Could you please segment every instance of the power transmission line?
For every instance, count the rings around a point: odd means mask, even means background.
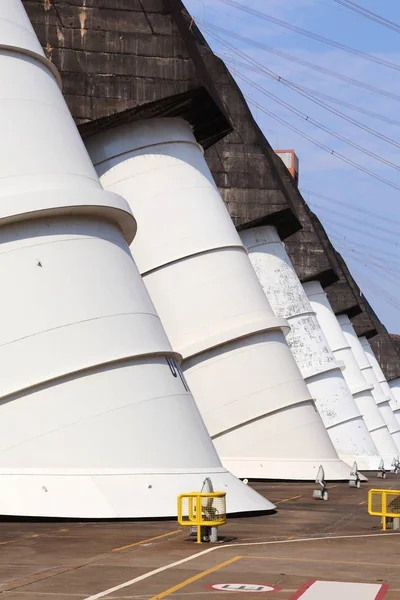
[[[365,286],[370,288],[376,296],[383,298],[386,302],[398,310],[400,309],[400,299],[393,296],[384,288],[373,282],[369,279],[362,273],[356,269],[352,268],[352,272],[359,276],[356,278],[363,282],[362,288],[365,284]]]
[[[360,276],[363,281],[363,285],[361,286],[367,285],[373,290],[375,294],[386,300],[386,301],[397,309],[400,309],[400,298],[392,293],[382,286],[372,281],[363,273],[362,275],[360,271],[356,271]],[[362,261],[357,260],[354,262],[362,263]],[[350,256],[348,260],[354,260]],[[352,266],[350,270],[354,270]],[[374,275],[374,273],[371,274]]]
[[[387,272],[381,273],[385,269],[380,264],[376,266],[371,263],[369,256],[363,255],[360,257],[355,256],[353,251],[339,242],[338,247],[339,251],[345,256],[347,263],[354,261],[361,264],[366,268],[378,273],[381,278],[386,278],[389,283],[398,286],[398,278],[393,279],[390,275],[388,276]],[[377,284],[372,282],[365,277],[365,274],[362,274],[362,279],[368,281],[370,285],[375,287],[375,293],[397,308],[400,308],[400,300],[397,296],[392,296],[390,292]],[[355,271],[350,264],[349,264],[350,271]]]
[[[333,0],[343,6],[362,16],[394,31],[400,34],[400,25],[381,16],[355,3],[350,0]]]
[[[332,229],[331,225],[338,226],[345,229],[355,232],[355,233],[368,236],[370,238],[376,239],[382,242],[382,236],[375,235],[375,234],[368,231],[363,231],[358,228],[350,226],[342,221],[340,222],[334,220],[328,217],[323,218],[324,223],[331,229]],[[384,239],[385,243],[396,246],[398,249],[400,246],[400,244],[388,239]]]
[[[348,138],[340,134],[335,132],[318,121],[309,116],[288,103],[282,100],[258,84],[257,84],[239,72],[236,72],[236,75],[247,83],[252,87],[262,93],[290,111],[297,116],[339,140],[344,142],[352,147],[378,161],[399,171],[400,171],[400,166],[365,148],[354,142]]]
[[[367,227],[370,227],[377,231],[381,231],[385,233],[390,235],[399,236],[399,231],[394,231],[389,229],[385,227],[380,226],[375,223],[369,223],[356,218],[346,214],[346,219],[357,223]],[[344,216],[342,212],[330,209],[320,205],[316,203],[309,203],[310,207],[315,207],[322,210],[334,215],[343,217]]]
[[[400,264],[394,250],[389,252],[387,252],[380,247],[371,247],[371,244],[363,244],[354,240],[354,235],[350,238],[338,230],[329,223],[327,226],[330,230],[329,237],[330,240],[336,240],[334,245],[338,244],[346,248],[346,251],[350,251],[352,252],[359,248],[364,256],[372,258],[379,261],[386,266],[391,266],[393,271],[400,271]],[[400,250],[400,246],[398,244],[396,249]],[[386,257],[390,257],[391,261]]]
[[[332,103],[340,105],[351,110],[355,111],[386,123],[400,127],[400,121],[391,118],[381,114],[364,108],[358,105],[353,104],[340,99],[318,91],[312,88],[294,83],[291,84],[300,90],[307,92],[314,97],[325,99]],[[229,61],[234,70],[238,66],[242,67],[257,73],[260,71],[259,67],[252,64],[240,61],[233,57],[224,54],[224,56],[217,55],[222,59],[220,60]],[[237,55],[238,51],[235,52]]]
[[[332,239],[339,238],[333,245],[345,256],[347,263],[354,261],[361,264],[366,268],[378,273],[380,277],[386,278],[390,284],[398,286],[398,279],[393,280],[387,273],[387,269],[382,263],[383,258],[372,255],[363,253],[356,253],[353,247],[350,248],[341,241],[341,239],[347,240],[347,238],[338,232],[338,230],[329,224],[326,224],[327,228],[334,234],[329,233],[329,238]],[[374,286],[374,293],[396,308],[400,310],[400,299],[393,296],[384,288],[376,284],[365,278],[365,274],[360,273],[362,281],[366,280],[369,284],[368,288]],[[350,271],[358,273],[350,264],[349,264]],[[380,261],[377,263],[371,263],[371,258]],[[396,266],[398,262],[392,261],[388,261],[392,264]],[[351,243],[352,246],[356,245],[352,238]],[[370,250],[370,245],[366,247]],[[377,236],[368,236],[372,238]],[[355,229],[350,227],[349,229]]]
[[[364,244],[360,242],[354,240],[354,236],[350,237],[340,232],[330,225],[329,228],[332,232],[329,237],[336,240],[340,243],[349,243],[352,247],[361,248],[365,253],[365,248],[367,251],[371,251],[371,244]],[[374,246],[373,248],[374,252],[374,256],[387,260],[386,257],[389,257],[394,260],[387,261],[396,265],[400,265],[399,261],[394,249],[390,251],[386,251],[381,248],[381,246],[378,247]],[[400,250],[400,245],[398,245],[396,250]]]
[[[378,258],[379,263],[373,263],[373,265],[371,266],[378,268],[378,269],[381,268],[381,259]],[[372,85],[369,91],[374,91],[378,90],[381,92],[383,92],[384,95],[386,95],[386,92],[377,88],[374,89]],[[359,262],[360,260],[363,261],[363,257],[362,253],[357,253],[358,257]],[[302,91],[304,91],[311,92],[312,95],[312,91],[312,90],[307,89],[309,90],[303,88]],[[393,66],[397,69],[395,70],[399,70],[400,68],[398,65],[395,65]],[[397,99],[395,95],[390,95],[398,100],[399,100],[399,97],[397,95]],[[346,80],[350,83],[351,83],[351,79],[349,78]],[[388,293],[382,288],[379,289],[384,291],[382,292]],[[334,153],[334,152],[328,149],[326,150],[331,152],[329,153]],[[365,84],[365,87],[366,85],[368,90],[368,84]],[[228,4],[228,2],[225,2],[223,3]],[[396,305],[397,308],[400,308],[398,307],[400,306]],[[300,88],[301,90],[301,86],[297,86]],[[365,261],[362,263],[365,264]],[[344,159],[347,157],[343,157]],[[360,82],[361,84],[363,83],[361,82]],[[297,85],[295,84],[294,84],[292,85]],[[255,103],[254,103],[255,105],[257,104]],[[380,115],[381,117],[383,116],[381,115]],[[394,123],[393,123],[391,124],[396,124]],[[337,153],[334,154],[338,155],[337,154]],[[390,295],[389,298],[391,298]],[[317,95],[316,93],[315,95]],[[288,123],[287,125],[289,125]],[[348,160],[350,160],[349,158]],[[373,173],[372,175],[374,175]],[[368,258],[370,258],[369,256]],[[339,102],[340,104],[340,101]],[[390,185],[390,182],[389,183]]]
[[[400,272],[397,264],[393,261],[388,261],[383,258],[370,253],[366,253],[361,251],[354,248],[350,248],[342,242],[337,242],[340,251],[345,250],[348,254],[359,257],[365,261],[367,261],[366,266],[370,267],[374,267],[379,270],[383,270],[385,276],[387,275],[389,279],[394,276],[396,279],[391,281],[398,285],[399,281]]]
[[[290,123],[267,109],[256,102],[248,96],[244,95],[249,103],[275,120],[289,128],[303,138],[306,139],[321,149],[342,161],[352,166],[375,179],[395,189],[400,191],[400,186],[382,177],[343,155],[319,142]]]
[[[273,94],[240,73],[236,72],[237,76],[248,84],[290,111],[297,116],[308,122],[332,136],[346,143],[356,149],[380,162],[397,170],[400,171],[400,166],[372,152],[340,134],[335,132],[318,121],[309,116],[288,103],[282,100]]]
[[[218,41],[225,47],[229,49],[236,54],[242,57],[254,66],[270,77],[309,100],[342,119],[380,139],[400,149],[400,143],[356,120],[313,96],[296,84],[289,81],[277,74],[243,52],[237,50],[230,44],[221,39],[213,33],[208,34]],[[254,87],[273,98],[277,103],[282,103],[291,111],[296,112],[297,116],[306,117],[306,120],[341,140],[349,144],[379,161],[398,170],[399,166],[368,150],[349,140],[340,134],[336,134],[322,124],[301,112],[290,105],[279,99],[260,85],[247,78],[241,73],[236,70],[234,73]]]
[[[352,142],[343,136],[334,132],[327,128],[322,124],[316,121],[289,104],[281,100],[276,96],[246,77],[241,73],[237,73],[238,76],[251,85],[269,97],[273,99],[290,110],[295,114],[317,126],[325,131],[347,143],[361,151],[387,164],[388,164],[388,161]],[[399,235],[395,232],[378,226],[374,229],[379,229],[393,235]],[[349,220],[352,220],[363,225],[369,226],[369,224],[353,218],[349,216]],[[334,211],[329,211],[333,214],[341,216],[341,213]],[[399,166],[392,163],[390,165],[399,170]],[[315,204],[319,208],[325,208]],[[347,205],[342,202],[343,207]],[[289,124],[285,122],[286,125],[290,126]],[[257,107],[260,108],[259,104]]]
[[[335,240],[335,243],[344,245],[348,243],[347,249],[354,250],[360,249],[365,255],[383,262],[386,264],[392,266],[394,270],[400,270],[400,266],[399,261],[395,252],[387,252],[378,247],[373,247],[374,252],[371,252],[371,245],[364,244],[354,241],[353,237],[349,238],[339,233],[337,234],[333,233],[329,236],[331,240]],[[333,231],[333,227],[329,228]],[[390,259],[386,258],[390,256]]]
[[[385,216],[376,212],[370,211],[366,209],[352,205],[347,202],[334,199],[323,194],[317,193],[307,189],[303,188],[302,189],[304,193],[315,197],[321,199],[326,200],[332,203],[348,208],[348,209],[357,211],[358,213],[362,213],[389,223],[394,224],[400,225],[400,221],[390,217]]]
[[[375,94],[400,102],[400,95],[391,92],[380,88],[359,80],[346,76],[337,72],[304,60],[297,57],[297,56],[281,51],[262,43],[229,31],[223,28],[208,24],[203,29],[208,31],[213,30],[218,31],[234,39],[245,42],[253,47],[261,49],[267,52],[278,56],[292,63],[299,64],[308,68],[345,82]]]
[[[360,57],[364,59],[395,70],[400,72],[400,65],[391,62],[376,56],[368,54],[320,35],[294,25],[288,22],[270,16],[260,11],[241,4],[233,0],[217,0],[221,3],[232,7],[251,15],[299,34],[343,51]]]

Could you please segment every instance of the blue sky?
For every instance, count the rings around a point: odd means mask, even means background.
[[[259,106],[250,105],[255,117],[273,148],[294,148],[300,160],[300,188],[304,197],[321,219],[333,243],[344,257],[358,283],[380,318],[392,333],[400,333],[400,191],[340,160],[332,154],[321,149],[263,111],[269,111],[331,150],[342,155],[375,175],[400,187],[400,34],[355,14],[333,0],[236,0],[243,5],[394,64],[399,69],[387,67],[308,38],[214,0],[183,0],[215,52],[225,60],[245,95]],[[215,25],[260,44],[291,55],[383,91],[379,94],[330,76],[251,44],[247,41],[235,39],[214,30]],[[400,24],[400,0],[354,0],[359,5]],[[367,131],[297,93],[293,88],[276,80],[273,74],[295,85],[307,88],[306,93],[373,131]],[[265,94],[271,94],[300,111],[300,116]],[[361,108],[366,114],[334,102],[326,96]],[[327,129],[361,147],[365,152],[334,136]],[[260,64],[251,63],[239,51]],[[318,122],[323,129],[310,122],[309,117]],[[273,73],[268,75],[261,68],[267,69]],[[399,98],[387,97],[384,93],[393,95]],[[316,194],[331,198],[319,198]]]

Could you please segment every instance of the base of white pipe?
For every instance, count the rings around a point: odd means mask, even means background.
[[[380,456],[384,461],[385,465],[385,469],[390,469],[394,459],[398,458],[399,454],[396,450],[396,446],[390,434],[389,435],[390,448],[388,448],[388,433],[387,426],[370,432],[373,440],[376,446],[380,452]],[[394,453],[392,449],[392,445],[395,450]],[[386,448],[387,450],[386,452],[382,451]]]
[[[386,471],[391,471],[393,468],[393,464],[394,460],[398,460],[399,456],[397,454],[397,456],[392,458],[391,456],[384,455],[382,458],[384,462],[384,467]]]
[[[8,515],[26,517],[81,518],[96,519],[177,517],[177,498],[179,494],[196,490],[201,490],[204,479],[210,477],[215,491],[223,491],[227,493],[227,509],[229,513],[243,513],[274,510],[275,506],[267,500],[223,469],[194,473],[179,472],[151,473],[130,473],[121,469],[119,473],[111,470],[98,473],[89,470],[81,471],[74,470],[54,473],[54,471],[33,469],[17,470],[0,469],[0,484],[2,491],[0,499],[0,515]]]
[[[351,456],[339,454],[340,459],[349,465],[349,466],[353,466],[354,462],[357,462],[358,471],[363,472],[368,472],[372,471],[377,472],[379,469],[382,458],[384,461],[384,466],[386,470],[391,470],[394,456],[384,456],[380,457],[376,456],[354,455]]]
[[[311,393],[315,399],[315,402],[333,444],[337,451],[339,456],[365,456],[371,460],[375,459],[379,463],[380,458],[366,425],[361,415],[358,407],[339,369],[335,368],[307,378],[306,382]]]
[[[303,460],[275,458],[275,459],[253,457],[244,459],[228,458],[221,457],[222,464],[238,478],[274,480],[314,481],[317,476],[320,465],[324,467],[325,480],[330,481],[348,481],[350,477],[351,468],[341,460],[336,459],[319,461],[313,460]],[[361,481],[367,481],[365,477],[361,476]],[[351,465],[358,459],[355,456]]]

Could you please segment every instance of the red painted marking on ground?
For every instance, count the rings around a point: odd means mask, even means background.
[[[302,586],[299,589],[295,594],[291,596],[289,600],[298,600],[311,586],[316,580],[309,580]]]

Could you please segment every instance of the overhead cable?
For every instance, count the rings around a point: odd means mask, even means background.
[[[332,237],[343,243],[349,243],[353,248],[353,246],[371,251],[371,244],[364,244],[358,241],[355,241],[354,236],[349,236],[330,225],[329,227],[331,232],[328,238]],[[381,246],[374,246],[373,249],[376,255],[384,255],[385,257],[389,257],[394,260],[388,262],[393,262],[395,265],[400,264],[396,252],[394,248],[389,251],[385,251]],[[400,251],[400,245],[397,245],[397,251]],[[381,241],[387,242],[381,238],[380,237]]]
[[[391,181],[384,178],[364,167],[351,159],[332,149],[319,142],[293,125],[264,107],[256,102],[248,96],[245,95],[246,100],[252,105],[269,116],[273,119],[289,128],[303,138],[306,139],[321,149],[342,161],[352,166],[375,179],[391,187],[400,191],[400,186]]]
[[[367,109],[321,92],[307,86],[301,85],[291,82],[293,86],[295,86],[300,90],[307,92],[314,97],[324,99],[330,102],[360,113],[394,126],[400,127],[400,121],[391,118],[385,115]],[[223,60],[230,63],[230,67],[233,68],[233,73],[237,66],[242,67],[256,73],[261,72],[259,67],[248,62],[243,62],[236,59],[236,57],[229,56],[225,54],[223,56],[216,54]],[[235,54],[239,52],[236,50]]]
[[[390,217],[387,217],[379,213],[353,205],[352,205],[346,201],[341,201],[325,195],[320,193],[317,193],[308,189],[302,187],[302,193],[313,196],[320,199],[326,200],[330,202],[344,207],[354,211],[368,215],[372,217],[389,223],[394,224],[400,225],[400,221]]]
[[[390,252],[386,252],[379,247],[374,246],[373,248],[374,252],[371,253],[371,244],[363,244],[359,242],[355,242],[353,237],[350,238],[342,234],[331,233],[329,236],[330,239],[336,240],[336,243],[341,244],[348,244],[348,248],[352,250],[360,249],[366,255],[384,262],[393,267],[394,270],[400,270],[400,266],[399,259],[394,250]],[[334,228],[330,227],[331,231]],[[390,259],[386,258],[390,256]]]
[[[400,33],[400,25],[381,16],[361,6],[350,0],[333,0],[337,3],[368,19],[373,21],[398,33]]]
[[[397,284],[399,283],[400,272],[397,264],[392,261],[392,266],[389,266],[388,261],[381,257],[378,257],[373,254],[363,252],[354,248],[351,248],[341,242],[337,243],[340,251],[344,250],[354,256],[361,258],[365,261],[367,261],[367,266],[374,267],[379,270],[383,270],[386,275],[390,278],[396,278],[393,282]]]
[[[364,220],[364,221],[349,215],[344,216],[346,219],[360,224],[367,227],[370,227],[377,231],[381,231],[388,234],[399,237],[399,231],[394,231],[389,229],[385,227],[380,226],[375,223],[370,223]],[[343,212],[336,210],[332,210],[332,209],[313,202],[309,202],[310,207],[314,207],[321,210],[334,215],[344,217]]]
[[[208,33],[212,30],[220,32],[229,37],[245,42],[253,47],[261,49],[269,53],[279,56],[292,63],[299,64],[308,68],[350,84],[365,90],[391,99],[400,103],[400,95],[391,92],[356,79],[344,75],[337,72],[304,60],[296,56],[276,49],[260,42],[232,32],[220,27],[208,24],[202,28]]]
[[[331,225],[337,226],[362,235],[369,236],[367,237],[379,240],[382,244],[382,236],[372,233],[368,231],[363,231],[358,228],[350,226],[345,222],[341,221],[337,221],[328,217],[324,217],[323,220],[325,224],[331,228]],[[400,247],[400,243],[388,239],[384,239],[385,243],[396,246],[398,248]]]
[[[237,54],[244,58],[264,73],[270,77],[333,114],[372,135],[400,149],[400,143],[356,120],[313,96],[308,92],[303,90],[296,84],[287,80],[249,56],[243,52],[237,50],[230,44],[221,39],[213,33],[209,33],[209,35]],[[372,157],[383,163],[396,169],[400,169],[399,165],[385,159],[381,156],[369,151],[343,136],[336,134],[314,119],[305,115],[298,110],[286,103],[286,107],[300,116],[306,116],[308,121],[320,128],[322,128],[329,133],[351,145],[359,150],[364,151]],[[265,92],[278,102],[282,102],[275,96],[251,80],[246,78],[243,74],[235,70],[235,74],[254,87]]]
[[[376,296],[380,297],[393,307],[399,310],[400,308],[400,299],[393,296],[384,288],[369,279],[362,273],[359,270],[351,268],[352,272],[357,276],[358,275],[357,279],[363,282],[361,287],[368,287]]]
[[[265,13],[245,5],[239,3],[234,0],[217,0],[221,3],[227,5],[251,15],[289,30],[293,32],[338,49],[347,53],[358,56],[361,58],[400,72],[400,65],[386,60],[377,56],[365,53],[356,49],[294,25],[293,24],[271,16]]]
[[[366,155],[396,170],[400,171],[400,166],[369,150],[346,137],[334,131],[323,124],[304,113],[288,103],[282,100],[255,82],[238,72],[236,72],[236,76],[243,80],[255,89],[272,99],[280,105],[284,107],[294,114],[330,135],[356,149]]]

